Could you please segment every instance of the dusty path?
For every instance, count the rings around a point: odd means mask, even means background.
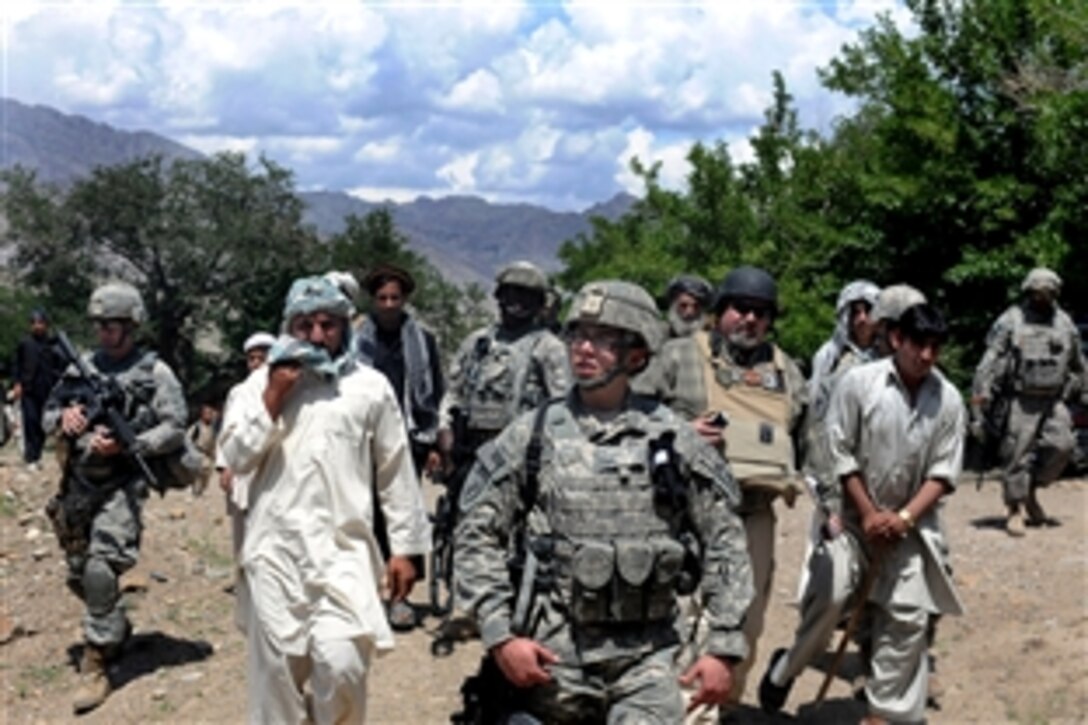
[[[1059,527],[1030,530],[1025,540],[1011,541],[1000,528],[999,490],[993,482],[976,492],[973,477],[948,502],[945,515],[952,543],[955,576],[969,613],[942,621],[937,641],[940,677],[945,689],[942,711],[930,713],[931,723],[1076,723],[1088,721],[1088,481],[1063,481],[1043,494],[1044,505],[1062,521]],[[143,555],[128,595],[137,632],[123,661],[111,674],[118,689],[101,709],[79,720],[86,723],[195,722],[243,722],[245,710],[244,645],[232,621],[229,531],[217,490],[197,499],[178,492],[148,501]],[[58,474],[51,462],[42,474],[24,471],[10,445],[0,452],[0,643],[0,722],[18,723],[71,721],[69,698],[76,682],[71,656],[79,640],[80,603],[65,589],[63,563],[41,511]],[[436,660],[429,653],[431,635],[425,628],[398,639],[398,650],[378,661],[370,683],[372,723],[443,723],[458,706],[460,680],[476,666],[479,650],[475,642],[458,647],[451,657]],[[755,705],[755,685],[771,651],[789,641],[797,614],[791,606],[809,513],[807,502],[799,502],[796,510],[780,509],[779,562],[766,632],[746,701]],[[741,711],[743,722],[851,722],[860,712],[846,681],[836,680],[820,713],[808,706],[819,687],[820,673],[811,669],[798,681],[783,717],[766,719],[752,706]]]

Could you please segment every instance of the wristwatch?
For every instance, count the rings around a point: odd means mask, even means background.
[[[905,507],[898,511],[899,518],[906,524],[908,528],[914,528],[915,524],[915,520],[914,517],[908,509]]]

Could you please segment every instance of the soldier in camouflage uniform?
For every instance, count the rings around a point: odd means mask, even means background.
[[[456,534],[457,597],[461,606],[475,616],[486,648],[506,679],[519,689],[521,709],[546,722],[677,723],[685,716],[681,685],[699,684],[691,705],[721,703],[730,691],[733,667],[748,651],[740,628],[753,590],[743,528],[734,511],[740,496],[726,464],[683,420],[655,401],[630,393],[628,380],[661,345],[663,330],[651,296],[627,282],[607,281],[587,284],[575,299],[565,328],[576,386],[564,397],[518,419],[480,451],[461,498],[462,519]],[[686,556],[698,575],[710,632],[704,654],[678,679],[674,660],[679,646],[677,595]],[[507,553],[519,543],[526,553],[525,573],[533,570],[531,559],[538,556],[540,576],[525,576],[515,584],[507,567]],[[539,473],[530,480],[526,471],[535,437]],[[703,547],[696,555],[682,544],[690,533]]]
[[[1080,394],[1086,367],[1078,329],[1057,303],[1061,285],[1059,276],[1049,269],[1035,268],[1028,274],[1022,285],[1023,301],[1005,311],[994,323],[987,337],[987,348],[975,374],[972,399],[975,420],[980,420],[997,398],[1004,398],[1009,405],[999,452],[1003,464],[1004,502],[1007,508],[1006,528],[1009,535],[1019,537],[1025,534],[1023,508],[1027,514],[1027,524],[1037,526],[1048,523],[1048,519],[1037,498],[1037,490],[1058,478],[1068,462],[1075,444],[1070,413],[1065,403]]]
[[[439,408],[438,448],[446,460],[446,468],[450,469],[453,449],[472,451],[499,433],[516,415],[566,391],[571,381],[563,343],[544,324],[541,315],[549,285],[542,271],[529,262],[511,263],[499,272],[495,294],[501,313],[500,323],[473,332],[461,345],[450,368],[447,387]],[[455,422],[455,416],[462,417],[462,425]]]
[[[60,493],[50,502],[49,511],[66,555],[69,587],[86,603],[83,625],[85,640],[81,669],[81,682],[72,704],[77,713],[96,708],[109,696],[110,686],[105,665],[118,654],[131,629],[120,598],[118,577],[137,562],[142,528],[140,512],[149,484],[130,456],[124,453],[115,432],[101,421],[87,419],[80,392],[85,388],[72,367],[51,392],[43,419],[46,432],[59,435],[63,461]],[[138,348],[135,335],[146,314],[139,292],[127,283],[112,282],[95,289],[87,310],[97,333],[99,348],[84,359],[92,374],[113,379],[124,393],[125,420],[136,435],[135,452],[150,461],[183,448],[187,413],[182,389],[171,369],[152,352]]]

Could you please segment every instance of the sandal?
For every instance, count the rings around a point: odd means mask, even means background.
[[[393,630],[400,632],[405,632],[413,630],[417,623],[416,613],[412,606],[405,600],[399,600],[389,604],[388,617],[389,623]]]

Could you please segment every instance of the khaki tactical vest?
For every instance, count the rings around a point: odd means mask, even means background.
[[[1068,337],[1058,324],[1041,324],[1025,321],[1021,308],[1016,307],[1013,315],[1012,345],[1016,352],[1018,361],[1017,365],[1016,388],[1019,393],[1031,396],[1050,397],[1060,395],[1066,381],[1072,352]]]
[[[747,368],[736,366],[711,351],[709,333],[699,332],[694,335],[703,360],[704,380],[707,396],[708,413],[724,411],[729,421],[723,433],[726,444],[725,454],[734,475],[742,489],[761,489],[784,495],[791,501],[798,490],[794,465],[794,450],[789,428],[791,413],[791,391],[786,388],[784,353],[775,345],[772,361]]]
[[[540,330],[525,335],[511,342],[498,340],[492,331],[478,338],[465,374],[468,427],[474,431],[498,433],[521,412],[532,409],[546,399],[542,371],[533,357],[534,350],[547,330]]]
[[[545,515],[554,542],[555,588],[576,624],[630,624],[667,620],[674,615],[676,585],[683,565],[684,549],[678,540],[681,512],[671,512],[656,504],[650,472],[648,442],[665,430],[647,430],[645,435],[625,435],[614,445],[591,444],[566,406],[556,406],[549,412],[547,424],[550,452],[540,472],[536,509]]]

